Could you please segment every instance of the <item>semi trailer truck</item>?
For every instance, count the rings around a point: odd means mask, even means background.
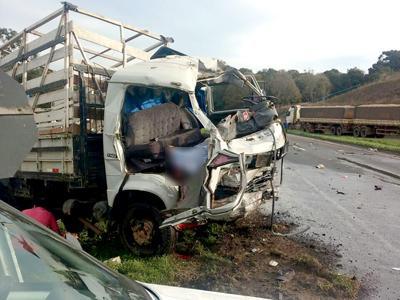
[[[400,135],[400,105],[392,104],[371,104],[367,105],[352,106],[348,105],[340,106],[303,106],[297,105],[291,106],[287,112],[286,118],[286,122],[290,128],[302,129],[308,132],[313,132],[330,133],[336,135],[351,134],[357,137],[382,137],[386,135]]]
[[[147,255],[168,251],[173,244],[175,226],[187,222],[205,222],[209,220],[233,220],[257,209],[262,203],[275,197],[274,181],[279,162],[286,153],[287,140],[273,103],[266,98],[253,77],[247,77],[218,60],[192,58],[168,47],[173,39],[87,11],[64,1],[62,8],[23,30],[0,47],[0,70],[21,83],[29,99],[38,131],[36,143],[24,160],[16,174],[2,183],[6,188],[17,207],[27,206],[34,198],[47,198],[50,208],[62,215],[85,221],[88,228],[97,229],[87,221],[105,219],[111,228],[117,228],[123,242],[132,252]],[[252,107],[223,111],[224,116],[229,115],[229,127],[218,126],[211,121],[211,116],[220,114],[215,108],[214,88],[222,84],[231,85],[250,92]],[[88,29],[78,25],[82,17],[89,18],[84,23],[93,27]],[[140,49],[130,43],[142,38]]]

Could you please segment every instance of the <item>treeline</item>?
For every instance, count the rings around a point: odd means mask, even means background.
[[[367,73],[358,68],[352,68],[347,70],[347,72],[341,72],[336,69],[332,69],[324,72],[315,74],[313,71],[301,72],[294,70],[277,70],[270,68],[259,71],[255,75],[262,88],[264,88],[267,95],[271,95],[279,98],[282,104],[305,102],[315,102],[320,101],[332,96],[343,93],[366,83],[378,80],[382,75],[400,71],[400,51],[396,50],[385,51],[379,56],[378,61],[370,67]],[[243,68],[239,70],[244,74],[249,73],[253,73],[251,69]]]

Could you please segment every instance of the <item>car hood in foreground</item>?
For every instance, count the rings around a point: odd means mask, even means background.
[[[160,300],[217,300],[221,299],[228,300],[249,300],[266,299],[254,297],[222,293],[186,288],[175,287],[169,286],[144,283],[143,284],[152,291],[158,296]]]

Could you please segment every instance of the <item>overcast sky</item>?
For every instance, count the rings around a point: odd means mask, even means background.
[[[344,71],[355,66],[367,70],[383,50],[400,49],[400,40],[398,30],[400,26],[400,1],[381,0],[377,1],[335,0],[316,1],[284,0],[202,0],[150,0],[146,1],[124,0],[91,1],[87,0],[70,0],[74,4],[91,11],[174,38],[173,48],[191,55],[221,58],[236,67],[248,67],[256,71],[264,68],[310,70],[318,72],[333,68]],[[0,0],[0,27],[11,27],[18,31],[60,7],[60,0]]]

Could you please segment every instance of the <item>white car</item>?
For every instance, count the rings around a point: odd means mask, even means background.
[[[261,299],[258,298],[167,286],[139,283],[129,279],[111,270],[84,251],[73,248],[64,239],[53,232],[0,200],[0,299],[14,300],[21,299],[34,299],[38,300],[51,299],[132,299],[136,300],[171,299]]]

